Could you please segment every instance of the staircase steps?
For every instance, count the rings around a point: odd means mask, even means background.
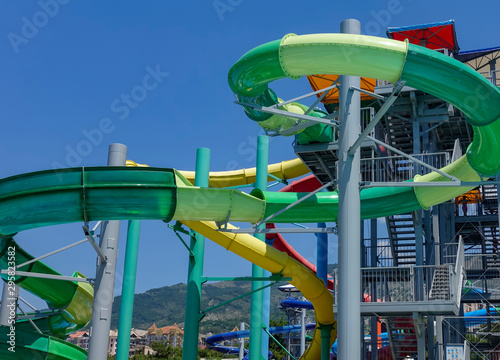
[[[411,357],[416,356],[418,350],[417,339],[415,332],[415,325],[412,317],[389,317],[385,319],[391,348],[394,360],[406,359],[409,355]]]
[[[411,213],[386,217],[386,221],[394,262],[394,266],[407,265],[414,265],[416,262],[416,253],[413,214]]]
[[[390,144],[396,148],[406,153],[413,153],[413,129],[412,125],[410,121],[407,121],[394,117],[388,119],[388,133]]]
[[[445,301],[450,299],[450,279],[449,268],[445,267],[436,267],[433,278],[429,295],[429,300],[438,301]]]
[[[482,203],[485,213],[494,214],[498,213],[498,196],[497,189],[496,185],[485,185],[481,187]]]

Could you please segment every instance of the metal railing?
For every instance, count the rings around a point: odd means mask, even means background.
[[[399,156],[388,156],[365,159],[361,159],[360,168],[362,181],[378,182],[395,181],[403,181],[412,179],[417,174],[428,174],[431,170],[404,157]],[[446,152],[411,155],[419,160],[436,168],[442,168],[450,163],[450,153]]]
[[[461,299],[463,284],[464,284],[465,272],[464,268],[465,264],[465,255],[464,244],[461,236],[460,235],[457,251],[457,256],[453,276],[457,278],[455,281],[451,281],[450,277],[450,284],[453,286],[452,291],[454,295],[455,293],[454,299],[455,303],[459,308]]]
[[[484,300],[500,300],[500,256],[496,253],[485,253],[481,244],[469,246],[464,250],[464,257],[463,268],[468,278],[463,288],[462,294],[474,294],[480,298],[484,295]],[[456,247],[457,243],[451,243],[446,245],[443,252],[443,262],[448,264],[455,263],[457,259]],[[485,251],[490,251],[487,247]]]
[[[491,82],[495,85],[496,85],[500,84],[500,79],[498,78],[498,74],[500,71],[500,70],[494,70],[490,71],[484,71],[479,73],[484,76]]]
[[[361,273],[362,292],[365,299],[369,299],[373,302],[402,302],[441,301],[460,300],[460,296],[456,296],[462,285],[456,283],[462,280],[461,271],[457,271],[455,267],[449,263],[445,265],[411,266],[406,267],[362,268]],[[431,292],[432,284],[436,271],[447,272],[449,279],[444,290],[445,296],[438,299],[433,298]],[[334,291],[338,291],[338,270],[336,269],[333,274],[335,287]]]
[[[394,262],[392,254],[391,247],[389,243],[389,239],[378,239],[379,243],[383,241],[386,245],[379,245],[375,248],[369,245],[364,245],[364,264],[368,267],[390,267],[394,266]],[[376,251],[376,263],[372,263],[372,251]],[[370,243],[370,240],[365,240],[365,243]]]
[[[362,129],[363,129],[370,123],[373,118],[375,114],[375,109],[372,107],[364,107],[360,109],[361,130]],[[333,130],[333,136],[332,141],[336,143],[339,139],[339,130],[336,126]],[[370,132],[369,136],[374,136],[375,134],[375,129],[374,129]],[[338,116],[333,119],[338,120]]]

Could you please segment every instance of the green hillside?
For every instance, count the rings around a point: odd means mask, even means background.
[[[132,327],[140,329],[146,329],[154,323],[159,327],[176,324],[182,327],[184,319],[186,292],[186,284],[180,283],[175,285],[152,289],[140,294],[135,295]],[[200,333],[204,334],[209,332],[216,333],[230,331],[241,322],[249,323],[250,311],[250,295],[208,312],[200,324]],[[202,285],[202,309],[206,309],[245,294],[251,290],[251,282],[235,281],[225,281]],[[287,319],[284,311],[279,309],[279,302],[287,296],[276,288],[280,285],[285,285],[286,281],[271,286],[271,319],[278,321],[280,318]],[[112,328],[118,328],[118,319],[121,297],[115,297],[112,316]],[[330,275],[336,266],[331,264],[327,268]],[[300,296],[300,293],[293,296]]]
[[[159,327],[170,325],[177,323],[181,328],[184,320],[186,292],[186,284],[180,283],[175,285],[152,289],[140,294],[135,295],[132,325],[135,328],[146,329],[154,323]],[[242,321],[249,323],[250,305],[250,296],[246,296],[207,313],[200,325],[200,333],[216,333],[230,331]],[[250,291],[250,282],[230,281],[207,284],[202,287],[202,309],[208,308],[242,295]],[[283,282],[272,286],[271,295],[271,318],[277,320],[286,317],[285,313],[278,308],[280,302],[286,295],[277,289],[277,286],[287,284]],[[118,319],[121,297],[117,296],[113,305],[112,328],[118,328]]]

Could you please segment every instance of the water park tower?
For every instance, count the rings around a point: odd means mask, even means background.
[[[497,172],[489,170],[466,174],[468,167],[476,168],[477,137],[484,129],[479,124],[490,123],[492,135],[497,133],[498,108],[487,110],[498,90],[495,85],[498,49],[494,48],[460,53],[454,24],[453,20],[437,23],[388,29],[388,38],[397,40],[404,47],[401,58],[396,57],[395,43],[373,45],[370,38],[355,38],[341,34],[331,38],[325,35],[286,35],[279,44],[279,69],[269,65],[273,80],[285,76],[296,80],[306,74],[314,92],[281,103],[271,90],[264,88],[265,80],[253,77],[255,69],[247,74],[240,68],[266,53],[270,54],[274,43],[268,43],[246,54],[231,70],[232,88],[250,118],[257,121],[271,136],[295,134],[294,151],[326,189],[339,192],[339,259],[349,259],[350,272],[340,264],[335,280],[335,310],[338,323],[339,359],[383,356],[387,350],[392,358],[418,357],[443,358],[447,344],[457,343],[477,354],[484,345],[485,339],[469,338],[471,320],[469,311],[465,322],[464,303],[476,297],[494,299],[486,289],[476,288],[480,281],[474,281],[463,287],[463,279],[479,277],[486,285],[493,271],[486,269],[494,263],[487,258],[496,257],[498,222]],[[381,351],[356,352],[362,342],[357,325],[359,314],[370,321],[373,336],[368,348],[377,349],[377,323],[382,321],[387,330],[390,346]],[[352,183],[361,193],[361,218],[371,220],[342,224],[342,192]],[[345,113],[351,118],[359,115],[357,137],[345,148]],[[342,230],[363,229],[360,250],[342,241]],[[347,312],[342,304],[346,282],[358,290],[349,293],[348,299],[360,297],[360,308],[347,301]],[[360,154],[359,164],[346,166],[359,168],[358,174],[350,173],[347,181],[342,181],[347,159],[356,162],[352,157]],[[317,101],[307,108],[297,102],[309,95],[317,96]],[[376,217],[384,219],[387,236],[380,238]],[[346,109],[346,99],[351,106],[357,92],[361,105],[359,110]],[[498,157],[485,154],[484,160],[498,169]],[[339,74],[361,75],[357,85]],[[360,265],[352,266],[359,252],[363,253]],[[475,121],[479,110],[488,121]],[[325,105],[326,114],[314,107],[321,102]],[[259,86],[251,87],[243,81],[260,81]],[[458,95],[468,93],[469,85],[475,89],[475,95]],[[349,345],[345,351],[354,353],[342,353],[342,343]],[[492,331],[484,331],[488,338],[495,337]],[[356,219],[356,210],[346,218]],[[395,201],[373,201],[384,197]],[[482,218],[470,219],[473,212]],[[459,73],[468,73],[466,81]],[[355,47],[341,48],[355,42]],[[477,245],[470,246],[474,236]],[[381,52],[371,52],[376,46]]]
[[[391,358],[398,359],[409,357],[445,359],[446,344],[469,342],[471,353],[478,358],[490,359],[500,352],[496,308],[499,299],[498,286],[498,247],[499,225],[497,183],[485,181],[476,183],[472,190],[452,200],[424,209],[385,217],[385,226],[375,219],[362,221],[362,263],[361,276],[364,301],[361,305],[361,314],[371,325],[372,340],[365,340],[365,359],[386,359],[384,352],[375,353],[377,338],[377,323],[383,322],[389,338]],[[370,131],[371,138],[362,142],[360,170],[362,187],[382,183],[386,186],[393,182],[408,181],[433,170],[430,166],[441,169],[463,155],[473,140],[474,130],[463,112],[445,100],[404,84],[398,91],[397,98]],[[497,64],[500,54],[499,47],[460,52],[453,21],[387,29],[388,38],[416,44],[459,60],[485,76],[493,85],[497,85]],[[323,184],[335,178],[339,157],[334,133],[334,142],[304,142],[298,134],[294,150]],[[361,124],[365,129],[380,112],[388,95],[395,96],[395,84],[369,78],[361,78],[362,92]],[[336,76],[320,74],[307,77],[312,87],[316,91],[335,81]],[[338,108],[339,95],[334,88],[321,100],[330,114]],[[461,266],[467,282],[461,291],[458,282],[453,286],[451,274],[460,276]],[[454,301],[457,307],[436,310],[447,301]],[[381,225],[387,233],[382,239],[379,234]],[[475,313],[467,310],[481,308]]]

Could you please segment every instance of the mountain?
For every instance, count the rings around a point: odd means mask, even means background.
[[[154,322],[159,327],[176,324],[183,327],[186,297],[186,284],[180,283],[175,285],[152,289],[140,294],[135,294],[134,301],[134,312],[132,320],[132,327],[140,329],[148,329]],[[249,323],[250,311],[250,295],[229,303],[207,313],[200,323],[200,333],[205,334],[209,332],[216,334],[230,331],[241,322]],[[246,281],[225,281],[221,282],[211,283],[202,285],[202,295],[201,310],[206,309],[243,295],[251,291],[251,283]],[[276,288],[287,283],[282,282],[272,285],[270,304],[272,320],[287,319],[286,313],[279,309],[279,303],[287,295]],[[111,327],[117,329],[121,296],[117,296],[114,301]],[[327,273],[331,274],[336,267],[336,264],[329,264]],[[300,293],[291,294],[297,298]]]
[[[132,327],[140,329],[148,329],[154,322],[159,327],[176,324],[183,326],[186,299],[186,284],[180,283],[175,285],[152,289],[140,294],[135,294],[134,301],[134,312],[132,320]],[[211,332],[215,333],[231,331],[236,326],[240,327],[240,322],[249,323],[250,311],[250,295],[229,303],[207,313],[200,323],[200,334]],[[204,284],[202,288],[202,295],[201,310],[206,309],[242,295],[251,291],[250,282],[232,281],[225,281],[216,283]],[[286,319],[286,314],[278,308],[280,301],[287,296],[276,288],[280,285],[285,285],[286,281],[271,286],[271,318],[275,320]],[[117,329],[121,296],[117,296],[114,301],[111,327]]]

